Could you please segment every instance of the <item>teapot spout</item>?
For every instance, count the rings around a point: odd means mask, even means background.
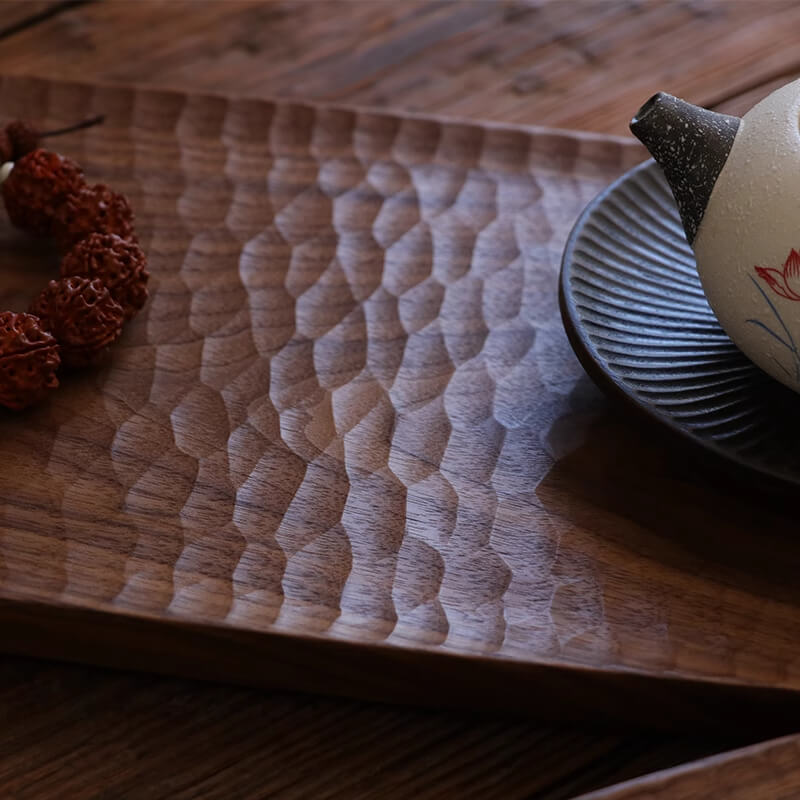
[[[689,243],[693,244],[716,181],[726,162],[741,122],[739,118],[714,112],[694,105],[661,91],[649,99],[637,112],[630,124],[631,131],[644,144],[663,171],[675,198]]]

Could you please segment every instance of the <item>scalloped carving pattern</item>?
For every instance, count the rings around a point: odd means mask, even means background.
[[[3,502],[0,508],[0,592],[242,627],[520,658],[749,678],[769,663],[776,682],[794,681],[787,634],[794,607],[788,582],[730,584],[729,574],[704,581],[705,556],[669,542],[645,504],[619,509],[619,474],[636,492],[668,469],[637,454],[625,468],[607,453],[636,446],[636,434],[618,426],[605,452],[602,435],[586,445],[602,403],[575,360],[564,335],[556,300],[557,272],[563,242],[579,210],[640,154],[615,140],[261,101],[61,84],[15,78],[0,85],[1,112],[58,124],[100,110],[110,115],[106,126],[64,139],[61,148],[132,199],[154,275],[153,299],[125,336],[107,370],[69,379],[50,404],[23,417],[0,415]],[[15,263],[5,267],[4,303],[22,303],[53,266],[44,250],[1,224],[0,243]],[[739,631],[739,640],[718,633],[726,625]]]

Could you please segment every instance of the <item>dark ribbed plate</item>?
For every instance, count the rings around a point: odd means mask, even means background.
[[[740,467],[781,483],[800,484],[800,427],[796,412],[800,398],[754,366],[736,347],[720,327],[705,298],[696,269],[694,257],[683,232],[674,200],[659,168],[650,160],[624,175],[588,205],[572,231],[564,253],[561,277],[561,307],[565,326],[576,353],[591,376],[602,387],[690,441]]]

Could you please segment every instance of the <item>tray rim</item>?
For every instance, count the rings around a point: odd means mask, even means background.
[[[353,698],[372,702],[506,714],[561,723],[598,724],[604,727],[623,725],[662,731],[684,730],[687,723],[710,732],[729,731],[733,728],[773,736],[795,732],[800,705],[800,690],[717,676],[693,677],[671,672],[648,672],[640,668],[537,659],[522,660],[506,655],[449,651],[426,645],[410,648],[387,642],[367,642],[280,630],[261,630],[212,621],[196,620],[57,600],[52,602],[0,588],[1,650],[20,655],[89,664],[137,672],[172,675],[213,682]],[[224,645],[228,667],[220,670],[215,660],[203,662],[202,652]],[[647,712],[640,711],[642,697],[647,697]],[[162,656],[161,662],[154,665],[151,655]],[[565,695],[582,699],[564,702]]]
[[[75,79],[54,77],[33,73],[0,72],[0,81],[36,81],[45,85],[68,87],[143,92],[152,94],[221,100],[228,102],[252,102],[306,108],[318,111],[337,111],[374,116],[432,122],[443,125],[452,125],[536,135],[554,135],[596,144],[612,143],[634,155],[647,153],[642,145],[630,136],[551,126],[500,121],[482,117],[469,117],[435,112],[417,111],[400,107],[361,104],[308,98],[294,95],[261,94],[253,92],[229,92],[211,89],[189,89],[173,83],[155,84],[134,80],[130,81],[98,78],[84,81]]]

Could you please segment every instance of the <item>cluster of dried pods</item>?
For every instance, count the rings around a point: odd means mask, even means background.
[[[123,323],[129,320],[142,308],[148,298],[146,257],[138,244],[134,229],[134,216],[126,198],[102,184],[88,185],[79,166],[74,161],[39,147],[41,138],[72,129],[41,134],[31,126],[17,120],[0,131],[0,177],[3,199],[12,224],[37,236],[52,237],[61,254],[60,279],[50,281],[30,305],[29,313],[0,312],[0,405],[19,411],[38,402],[58,385],[59,368],[82,368],[99,363],[122,333]],[[82,127],[99,122],[98,118],[74,127]]]

